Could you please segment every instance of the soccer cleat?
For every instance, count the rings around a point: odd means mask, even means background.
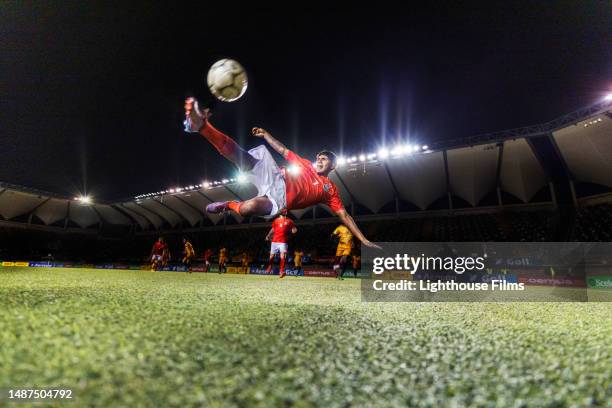
[[[285,277],[286,275],[285,271],[281,271],[279,274],[279,278],[281,278],[281,279]]]
[[[206,211],[209,213],[214,214],[218,214],[224,212],[228,210],[228,202],[226,201],[224,202],[215,202],[208,205],[207,204]]]
[[[183,123],[185,131],[191,133],[197,133],[205,126],[206,122],[211,115],[210,110],[207,108],[200,110],[198,102],[195,98],[187,98],[185,102],[185,110],[186,118]]]

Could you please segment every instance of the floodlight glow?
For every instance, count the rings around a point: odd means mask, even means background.
[[[388,149],[384,148],[383,148],[378,151],[378,157],[382,158],[380,159],[384,159],[388,158],[389,154],[389,153]]]
[[[83,204],[90,204],[91,202],[91,198],[87,196],[81,196],[77,199]]]
[[[203,181],[203,186],[204,188],[208,188],[210,187],[210,183],[206,181],[204,183]]]
[[[423,145],[422,148],[423,150],[427,150],[429,148],[428,145]]]
[[[364,162],[366,160],[366,156],[364,154],[360,154],[362,155],[359,155],[359,161]]]
[[[237,177],[238,184],[239,183],[245,183],[247,180],[247,176],[241,173],[239,173]]]
[[[339,157],[337,161],[337,166],[341,166],[345,165],[347,161],[346,162],[346,158],[342,157]]]
[[[372,160],[376,158],[376,153],[371,153],[367,155],[368,160]]]
[[[226,184],[230,181],[227,179],[223,179],[222,182],[224,184]]]
[[[612,101],[612,93],[610,93],[608,94],[604,97],[605,102],[606,101]]]
[[[395,146],[391,151],[391,155],[396,156],[397,156],[401,155],[403,151],[403,147],[401,146]]]

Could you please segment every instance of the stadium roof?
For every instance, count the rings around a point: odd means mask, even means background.
[[[547,123],[463,140],[463,145],[458,143],[446,148],[438,146],[417,151],[391,151],[388,158],[380,158],[373,154],[364,154],[339,167],[330,177],[338,187],[343,201],[347,207],[358,206],[376,214],[397,211],[397,202],[409,203],[421,210],[427,210],[435,202],[452,194],[475,207],[490,193],[509,193],[523,203],[529,203],[539,191],[548,186],[550,179],[545,160],[530,141],[533,136],[547,136],[554,147],[569,177],[576,182],[594,183],[612,189],[612,101],[606,101]],[[244,200],[253,197],[256,193],[254,186],[231,179],[213,183],[166,190],[161,194],[145,194],[133,199],[112,203],[96,201],[92,203],[8,184],[0,184],[0,214],[3,223],[52,226],[64,228],[86,229],[95,228],[103,224],[136,227],[143,230],[157,230],[218,224],[224,216],[204,213],[205,206],[213,201]],[[311,209],[291,211],[297,219],[304,217]],[[248,222],[232,212],[235,223]],[[330,212],[322,206],[316,213]]]

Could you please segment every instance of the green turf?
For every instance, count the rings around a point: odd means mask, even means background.
[[[79,406],[351,406],[611,406],[612,336],[612,305],[607,303],[361,303],[359,280],[338,281],[330,278],[275,278],[263,276],[169,273],[135,271],[5,268],[0,269],[0,387],[64,387],[73,388]]]

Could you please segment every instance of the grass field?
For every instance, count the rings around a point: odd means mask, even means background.
[[[198,274],[100,270],[0,268],[0,389],[65,387],[74,389],[77,406],[349,406],[527,406],[532,407],[612,406],[612,305],[608,303],[361,303],[359,280],[338,281],[330,278],[274,278],[265,276]]]

